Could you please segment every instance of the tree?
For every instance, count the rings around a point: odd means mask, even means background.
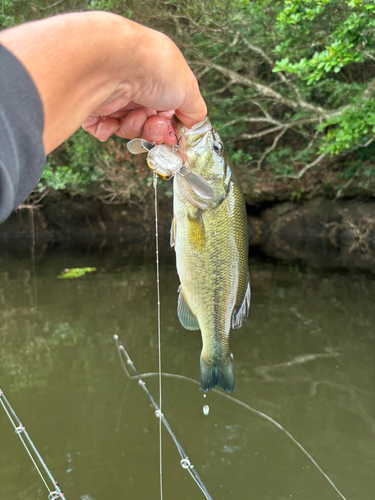
[[[235,162],[240,166],[244,188],[250,191],[253,180],[264,174],[276,179],[284,178],[302,179],[307,171],[317,166],[324,171],[334,165],[339,177],[346,182],[359,173],[372,177],[375,172],[375,168],[368,164],[375,135],[374,100],[375,80],[375,59],[374,42],[375,6],[371,0],[289,0],[285,1],[261,0],[250,2],[246,0],[154,0],[151,9],[148,0],[73,1],[61,0],[51,3],[5,0],[2,21],[8,23],[11,17],[16,22],[72,9],[104,9],[113,11],[164,32],[173,38],[184,54],[199,80],[212,122],[218,129]],[[343,188],[339,183],[336,190]]]

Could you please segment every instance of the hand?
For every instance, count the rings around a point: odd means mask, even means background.
[[[108,115],[105,115],[105,106],[100,107],[82,124],[82,128],[104,143],[113,134],[126,139],[132,139],[141,137],[150,142],[154,142],[158,144],[166,143],[172,145],[176,144],[177,140],[173,127],[171,118],[175,111],[157,111],[153,109],[142,107],[134,103],[130,103],[129,105]]]
[[[153,30],[147,30],[147,34],[154,39],[151,45],[153,50],[153,56],[151,60],[147,51],[141,52],[143,57],[128,62],[126,81],[130,88],[135,89],[134,93],[112,97],[106,102],[101,105],[83,122],[82,127],[101,141],[105,141],[113,134],[123,138],[130,139],[141,137],[150,142],[175,144],[177,140],[172,125],[171,117],[175,113],[183,124],[189,128],[203,119],[207,112],[206,106],[200,94],[197,82],[194,76],[179,50],[169,38]],[[133,25],[142,32],[146,29],[142,26]],[[124,107],[120,105],[129,100]],[[130,67],[133,61],[134,68]],[[137,72],[133,70],[139,68]]]
[[[25,24],[0,32],[0,42],[24,64],[39,91],[44,111],[44,144],[46,155],[69,137],[80,126],[102,141],[106,140],[113,134],[129,139],[140,137],[159,143],[167,141],[171,144],[176,139],[169,135],[172,126],[170,118],[174,111],[180,121],[189,128],[204,119],[207,111],[195,77],[175,44],[165,35],[116,15],[105,12],[84,12],[65,14]]]

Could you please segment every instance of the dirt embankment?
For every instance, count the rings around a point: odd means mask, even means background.
[[[250,246],[255,245],[260,247],[266,255],[285,260],[299,260],[313,267],[332,268],[343,268],[375,270],[375,203],[371,202],[347,201],[332,201],[324,199],[317,198],[313,200],[302,203],[285,202],[263,210],[259,216],[248,215],[250,238]]]
[[[352,200],[342,200],[332,201],[322,198],[302,202],[286,202],[262,207],[248,206],[249,211],[248,220],[250,240],[250,252],[254,249],[274,258],[291,261],[301,261],[313,267],[375,270],[375,203]],[[62,248],[82,250],[117,246],[126,249],[126,253],[151,251],[154,247],[154,218],[152,205],[147,210],[119,205],[107,205],[97,202],[75,198],[48,203],[45,208],[34,210],[26,209],[13,213],[9,219],[0,226],[0,248],[17,252],[28,251],[32,243],[36,251],[48,252],[56,248]],[[159,224],[161,251],[166,250],[169,244],[169,229],[172,216],[172,206],[170,202],[160,205]]]

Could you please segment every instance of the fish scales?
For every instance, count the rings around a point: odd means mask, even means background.
[[[218,135],[212,128],[208,118],[190,130],[181,129],[180,151],[189,170],[209,182],[213,189],[214,197],[206,199],[196,194],[182,176],[176,175],[174,179],[174,217],[172,228],[171,243],[175,246],[177,269],[181,284],[178,305],[178,314],[183,327],[193,330],[200,329],[203,343],[200,364],[202,390],[207,391],[218,385],[227,391],[232,392],[234,385],[233,357],[230,348],[230,333],[231,329],[240,327],[247,318],[250,302],[250,285],[248,269],[248,244],[246,210],[240,184],[233,171],[228,157]]]

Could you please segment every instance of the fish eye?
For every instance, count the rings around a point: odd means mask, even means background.
[[[213,144],[213,149],[215,153],[220,154],[221,154],[223,150],[223,146],[220,141],[215,141]]]

